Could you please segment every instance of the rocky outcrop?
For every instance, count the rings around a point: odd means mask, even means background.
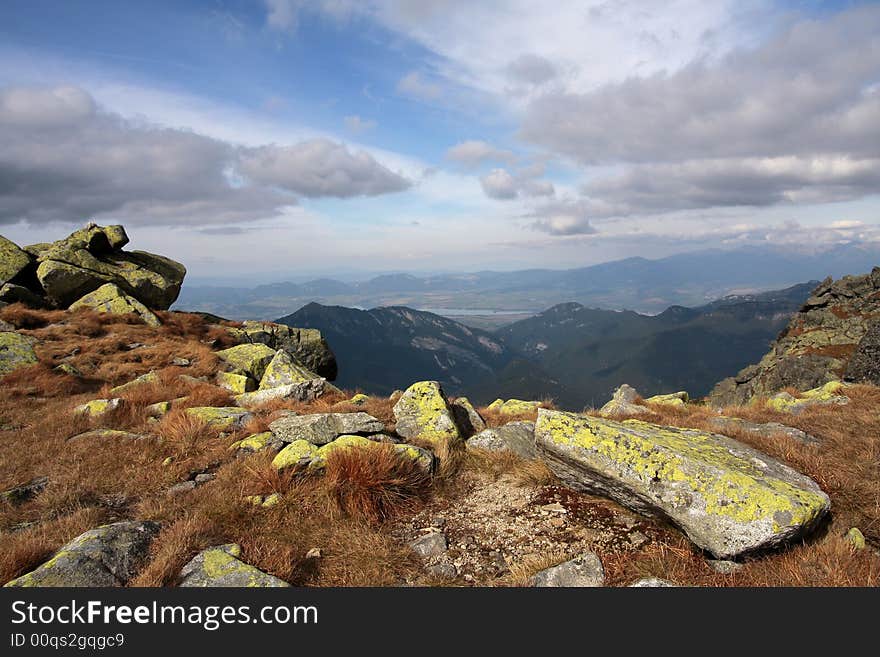
[[[727,558],[780,544],[803,535],[815,527],[830,508],[829,498],[814,481],[776,460],[728,437],[696,430],[659,426],[636,420],[618,421],[541,409],[536,426],[536,442],[539,453],[559,479],[572,488],[605,495],[638,512],[666,518],[680,527],[695,544],[719,558]]]
[[[179,587],[286,587],[290,586],[287,582],[266,573],[240,560],[241,548],[236,544],[229,544],[205,549],[185,565],[179,575]]]
[[[509,423],[500,427],[487,429],[467,440],[467,447],[495,451],[510,451],[523,458],[532,459],[537,456],[535,444],[535,423],[522,421]]]
[[[241,328],[229,328],[230,333],[242,343],[263,344],[276,351],[280,349],[286,352],[303,366],[317,375],[331,381],[335,380],[337,373],[337,365],[335,356],[320,331],[315,329],[291,327],[286,325],[268,322],[245,321]]]
[[[435,447],[447,446],[461,441],[462,437],[445,394],[437,381],[424,381],[415,383],[408,388],[394,406],[393,411],[396,421],[396,432],[405,438],[423,441]]]
[[[21,280],[28,268],[31,267],[34,260],[32,256],[12,242],[1,235],[0,236],[0,286],[13,282]]]
[[[48,561],[33,571],[9,582],[4,586],[13,587],[116,587],[123,586],[136,575],[147,555],[150,545],[159,532],[159,526],[154,522],[126,521],[103,526],[83,533],[65,545]]]
[[[157,316],[139,301],[121,290],[115,283],[108,283],[87,294],[69,306],[70,311],[82,308],[87,308],[97,312],[116,314],[134,314],[140,317],[143,322],[149,326],[158,327],[161,323]]]
[[[867,383],[880,386],[880,321],[876,321],[863,336],[847,366],[844,376],[845,381],[857,383]]]
[[[746,404],[755,396],[769,396],[787,387],[803,390],[813,389],[848,376],[847,371],[869,330],[880,318],[880,267],[875,267],[870,274],[859,276],[847,276],[834,282],[830,277],[819,285],[759,363],[745,368],[735,376],[721,381],[710,394],[710,401],[717,406]],[[857,359],[854,367],[865,369],[865,361],[871,362],[871,348],[866,346],[867,357]]]

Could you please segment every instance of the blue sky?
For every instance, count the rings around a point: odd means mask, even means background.
[[[782,248],[819,249],[846,242],[877,246],[880,164],[880,6],[863,2],[559,1],[552,10],[524,0],[473,3],[456,0],[252,0],[185,2],[59,2],[6,0],[0,11],[0,231],[22,243],[54,239],[87,220],[125,223],[135,246],[180,258],[198,278],[270,280],[298,275],[390,271],[453,271],[580,266],[631,255],[654,257],[696,249],[759,244]]]

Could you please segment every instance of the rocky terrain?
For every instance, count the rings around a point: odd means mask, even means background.
[[[367,395],[342,385],[337,376],[346,366],[329,338],[313,328],[265,322],[232,322],[206,315],[166,311],[183,282],[184,267],[159,256],[124,251],[125,230],[92,225],[54,244],[22,249],[4,240],[4,305],[0,314],[0,577],[5,586],[592,586],[876,586],[880,581],[880,416],[880,391],[869,379],[876,368],[876,334],[842,311],[842,306],[868,317],[876,300],[874,279],[822,284],[782,336],[795,336],[810,311],[810,332],[845,333],[853,346],[845,359],[826,353],[824,376],[807,379],[810,386],[754,390],[749,404],[694,401],[685,390],[644,398],[631,386],[621,386],[603,407],[592,412],[540,400],[500,398],[485,406],[448,395],[439,381],[419,376],[389,395]],[[824,329],[817,308],[833,317]]]

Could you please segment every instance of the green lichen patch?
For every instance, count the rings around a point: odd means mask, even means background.
[[[185,410],[187,414],[204,422],[215,429],[223,431],[228,431],[240,428],[254,416],[246,410],[236,407],[192,407]]]
[[[149,385],[159,383],[159,377],[157,373],[151,371],[140,376],[124,384],[119,385],[111,389],[110,392],[115,395],[119,395],[136,387],[143,385]]]
[[[272,462],[272,466],[278,470],[282,470],[289,467],[306,466],[310,464],[318,455],[318,448],[311,443],[305,440],[296,440],[289,444],[276,455]]]
[[[533,412],[542,405],[540,401],[534,401],[514,399],[505,400],[497,399],[488,406],[488,409],[494,411],[507,415],[512,415],[527,414]]]
[[[243,450],[255,452],[269,447],[277,441],[271,431],[252,434],[239,441],[232,443],[229,448],[231,450]]]
[[[74,412],[78,414],[86,415],[92,418],[96,418],[106,414],[119,408],[123,403],[122,398],[112,398],[110,399],[98,399],[87,402],[74,408]]]
[[[37,339],[10,331],[8,332],[0,332],[0,378],[20,368],[36,364],[38,360],[34,347],[37,343]]]
[[[236,543],[207,549],[197,555],[184,567],[180,574],[180,587],[288,587],[289,584],[240,560],[241,549]]]
[[[217,385],[237,395],[243,394],[255,390],[256,386],[256,382],[249,376],[245,374],[239,374],[227,372],[217,372],[216,377]]]
[[[286,351],[278,350],[266,368],[259,385],[259,390],[266,390],[292,384],[299,384],[321,378],[297,362]]]

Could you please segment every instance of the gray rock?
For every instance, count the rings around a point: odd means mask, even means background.
[[[706,562],[714,571],[724,575],[732,574],[740,570],[744,567],[743,564],[728,560],[718,560],[710,559]]]
[[[598,556],[591,552],[586,552],[574,559],[541,571],[532,578],[532,586],[537,587],[600,587],[604,585],[605,574],[602,564]]]
[[[598,412],[611,417],[619,417],[633,415],[639,415],[649,413],[650,409],[642,405],[635,403],[639,396],[638,392],[633,388],[626,384],[622,384],[614,393],[611,400],[602,407]]]
[[[436,447],[460,442],[462,438],[445,394],[437,381],[423,381],[412,384],[394,405],[393,410],[396,421],[396,432],[405,438],[422,440]]]
[[[679,585],[664,579],[653,577],[646,577],[648,578],[643,578],[629,585],[629,587],[634,587],[639,588],[643,587],[648,588],[675,587]]]
[[[22,303],[34,308],[40,308],[46,305],[44,299],[29,289],[23,286],[10,283],[7,283],[0,286],[0,301],[7,303]]]
[[[103,526],[85,532],[62,547],[50,560],[33,571],[7,583],[8,587],[114,587],[123,586],[136,575],[147,555],[150,545],[159,532],[159,524],[147,521],[126,521]]]
[[[335,388],[323,378],[317,378],[298,383],[292,383],[271,388],[240,394],[235,397],[236,404],[245,408],[255,407],[276,399],[286,399],[304,402],[316,400]]]
[[[174,485],[167,489],[166,495],[171,496],[175,496],[195,489],[198,485],[196,481],[192,480],[188,480]]]
[[[299,440],[305,440],[314,445],[324,445],[343,435],[367,435],[381,433],[385,428],[384,424],[373,416],[363,412],[355,413],[327,413],[307,415],[287,415],[276,420],[269,425],[270,431],[279,439],[287,443]]]
[[[263,344],[275,350],[282,349],[292,356],[296,361],[320,377],[333,381],[337,375],[337,364],[335,356],[318,329],[292,327],[281,324],[267,322],[245,321],[241,328],[228,329],[241,343],[258,343]]]
[[[849,361],[844,376],[844,380],[857,383],[868,383],[880,387],[880,320],[872,324],[859,343],[854,354]]]
[[[536,442],[540,455],[561,481],[573,488],[605,495],[640,513],[667,518],[680,527],[695,544],[722,559],[777,545],[806,534],[818,524],[830,508],[830,500],[814,481],[775,459],[730,438],[702,431],[655,425],[633,420],[623,422],[541,409],[536,426]]]
[[[448,542],[445,533],[441,532],[433,532],[420,537],[409,543],[409,547],[419,555],[422,559],[428,559],[440,556],[446,553],[448,546]]]
[[[483,449],[491,451],[510,451],[526,459],[536,458],[537,454],[535,443],[535,423],[526,421],[516,421],[494,428],[487,429],[467,440],[467,447]]]
[[[466,397],[460,397],[451,402],[451,408],[457,425],[463,437],[468,438],[486,429],[485,421],[469,401]]]
[[[821,443],[819,439],[799,429],[775,422],[765,423],[757,423],[733,417],[719,416],[710,419],[709,423],[712,428],[722,433],[737,430],[768,438],[780,435],[796,440],[804,444],[815,445]]]
[[[179,575],[179,587],[286,587],[290,586],[287,582],[266,573],[240,560],[241,550],[237,544],[229,544],[205,549],[185,565]]]
[[[26,336],[13,331],[0,332],[0,378],[18,369],[36,364],[38,360],[34,347],[38,343],[37,339],[30,336]]]
[[[32,256],[11,241],[0,235],[0,286],[1,286],[23,274],[27,268],[31,266],[33,260]]]
[[[458,571],[454,564],[447,559],[442,559],[436,563],[426,567],[426,571],[433,576],[442,579],[453,579],[457,577]]]
[[[40,476],[22,484],[17,485],[7,490],[0,492],[0,500],[6,501],[14,506],[21,504],[31,499],[43,491],[48,484],[49,480],[47,476]]]

